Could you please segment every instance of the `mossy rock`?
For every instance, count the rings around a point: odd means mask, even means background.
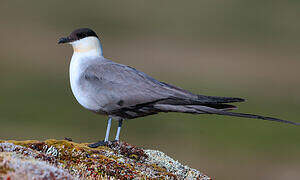
[[[17,179],[21,178],[30,179],[201,179],[206,180],[211,178],[194,169],[182,165],[178,162],[167,156],[163,152],[152,150],[145,150],[134,146],[124,142],[109,142],[107,146],[101,146],[97,148],[89,148],[86,143],[77,143],[65,140],[51,140],[42,141],[14,141],[10,140],[6,141],[0,141],[0,178],[9,179]]]

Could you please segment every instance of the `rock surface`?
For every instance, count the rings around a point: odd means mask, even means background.
[[[82,179],[194,179],[207,180],[211,178],[196,170],[183,165],[169,157],[162,152],[155,150],[146,150],[136,147],[124,142],[109,142],[107,146],[103,146],[96,148],[90,148],[84,143],[80,144],[64,140],[48,140],[44,141],[0,141],[0,180],[5,179]]]

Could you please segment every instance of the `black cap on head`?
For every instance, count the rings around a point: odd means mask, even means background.
[[[88,28],[80,28],[75,30],[67,37],[60,38],[58,44],[71,42],[82,39],[86,37],[92,37],[90,36],[96,37],[98,38],[97,34],[92,30]]]

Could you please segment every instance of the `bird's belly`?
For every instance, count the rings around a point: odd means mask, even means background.
[[[71,87],[73,94],[80,105],[81,105],[85,108],[94,111],[96,111],[100,109],[100,106],[96,103],[91,95],[90,96],[88,92],[86,92],[81,88],[79,83],[75,82],[72,83],[72,80],[71,83]]]

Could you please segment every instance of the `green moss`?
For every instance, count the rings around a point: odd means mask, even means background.
[[[162,172],[166,173],[167,172],[165,168],[160,167],[155,164],[150,165],[156,170],[160,172]]]
[[[51,164],[57,165],[67,170],[72,174],[86,179],[90,178],[103,179],[103,177],[113,177],[117,179],[150,179],[148,178],[163,179],[166,177],[173,179],[178,179],[174,174],[168,172],[166,169],[155,164],[146,164],[147,156],[145,152],[141,149],[126,143],[117,142],[111,143],[107,146],[103,146],[96,148],[91,148],[87,146],[87,143],[76,143],[71,141],[50,139],[42,142],[33,140],[27,141],[0,141],[1,142],[8,142],[28,148],[41,153],[33,157],[47,161]],[[5,173],[8,169],[1,167],[0,172]],[[151,171],[151,175],[145,174],[145,171]]]

